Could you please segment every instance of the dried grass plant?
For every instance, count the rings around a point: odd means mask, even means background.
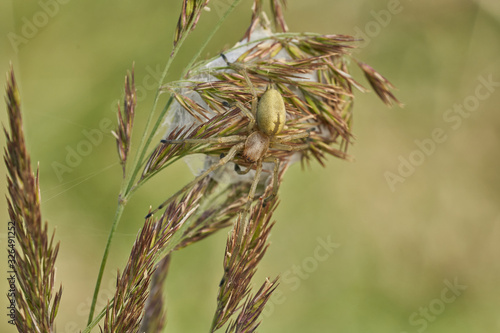
[[[272,215],[279,203],[278,197],[270,194],[277,190],[288,167],[296,161],[325,163],[328,155],[344,159],[348,158],[347,149],[352,140],[351,126],[354,88],[365,90],[348,72],[351,63],[359,66],[378,96],[385,104],[399,103],[390,90],[393,85],[371,67],[353,58],[351,53],[356,41],[351,36],[288,32],[284,17],[285,0],[270,0],[273,24],[269,23],[263,9],[263,1],[255,0],[250,24],[239,43],[214,58],[196,63],[200,54],[225,19],[241,0],[233,2],[185,70],[180,81],[163,83],[172,62],[183,43],[195,27],[208,0],[184,0],[175,35],[173,48],[160,81],[153,109],[150,113],[134,158],[129,158],[136,103],[134,69],[126,75],[123,107],[118,107],[118,123],[114,135],[123,172],[123,180],[116,211],[101,264],[87,326],[81,332],[89,332],[98,325],[101,332],[163,332],[166,322],[166,313],[162,291],[168,271],[170,259],[174,252],[201,240],[222,229],[230,228],[223,263],[224,267],[210,333],[226,328],[226,332],[254,332],[260,323],[259,316],[271,294],[277,288],[279,277],[273,277],[262,281],[258,290],[252,290],[250,283],[268,247],[268,237],[273,226]],[[63,287],[56,290],[54,285],[55,265],[58,249],[46,223],[42,224],[37,173],[32,172],[30,158],[24,142],[19,94],[12,69],[7,86],[7,103],[10,122],[10,133],[6,129],[7,142],[5,161],[8,170],[9,214],[16,227],[15,269],[17,273],[18,288],[15,297],[17,304],[15,323],[20,332],[55,332],[55,319]],[[126,267],[117,273],[115,295],[104,308],[95,313],[96,301],[112,240],[125,206],[138,188],[179,159],[198,153],[206,155],[200,177],[188,184],[154,210],[148,213],[134,244]],[[231,136],[244,139],[248,136],[250,119],[246,114],[251,108],[254,91],[260,96],[271,82],[282,96],[287,110],[286,125],[280,135],[295,138],[289,145],[295,148],[269,149],[265,155],[279,162],[279,168],[274,172],[271,164],[264,163],[261,173],[256,165],[245,160],[232,142],[219,139]],[[169,125],[163,141],[152,148],[154,136],[165,121]],[[170,98],[159,114],[155,114],[159,94],[169,94]],[[235,164],[246,169],[248,175],[241,175],[235,171]],[[256,187],[256,199],[249,196],[252,186]],[[269,176],[276,172],[272,183]]]

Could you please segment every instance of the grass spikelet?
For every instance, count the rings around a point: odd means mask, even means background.
[[[252,16],[251,20],[250,25],[245,34],[244,38],[249,39],[252,34],[257,26],[267,24],[267,18],[263,9],[263,0],[254,0],[252,8]],[[272,17],[274,24],[275,30],[281,29],[281,31],[285,32],[289,31],[284,17],[283,10],[284,7],[286,10],[286,0],[270,0],[270,4],[272,13]]]
[[[176,239],[176,234],[180,233],[184,222],[193,214],[197,206],[198,201],[202,198],[206,183],[201,183],[169,205],[160,219],[148,218],[138,235],[132,249],[126,267],[121,275],[118,271],[115,296],[109,303],[106,312],[104,323],[103,332],[137,332],[140,327],[149,293],[149,286],[159,263],[172,252],[180,237]],[[157,311],[153,303],[153,311]]]
[[[363,70],[365,76],[376,93],[385,104],[392,107],[393,101],[401,107],[404,106],[393,94],[390,90],[395,88],[388,79],[387,79],[375,70],[370,66],[362,62],[358,62],[359,67]]]
[[[242,332],[248,333],[256,331],[256,330],[260,324],[259,318],[267,302],[278,285],[278,277],[274,280],[270,282],[267,278],[259,289],[253,296],[249,295],[236,319],[231,323],[225,333]]]
[[[244,299],[247,297],[250,291],[250,283],[260,261],[266,252],[268,245],[267,239],[274,224],[271,220],[272,214],[277,206],[277,200],[276,197],[265,206],[263,200],[252,210],[248,224],[244,225],[244,220],[240,217],[237,221],[227,240],[224,262],[224,273],[220,285],[217,301],[217,306],[212,325],[211,332],[214,332],[224,326],[224,325],[239,308]],[[242,321],[251,326],[249,320],[254,321],[253,317],[248,315],[248,310],[243,315],[239,325],[243,325]]]
[[[137,98],[134,80],[134,68],[132,68],[132,72],[127,74],[125,77],[125,94],[123,104],[123,112],[118,103],[118,110],[117,114],[118,120],[118,125],[117,130],[112,132],[116,139],[118,152],[123,171],[123,177],[125,177],[125,168],[130,147],[133,123]]]
[[[208,4],[209,0],[184,0],[182,6],[181,14],[179,18],[174,38],[174,48],[185,33],[191,32],[195,28],[198,21],[200,17],[202,9]]]
[[[153,275],[150,287],[149,295],[146,304],[143,317],[139,331],[139,332],[154,333],[161,333],[166,324],[166,303],[163,296],[163,291],[167,275],[169,269],[171,256],[167,255],[164,259],[159,262]]]
[[[9,243],[9,257],[15,257],[15,263],[12,268],[16,273],[16,277],[19,287],[16,291],[15,298],[17,305],[15,317],[15,324],[20,332],[38,332],[42,333],[55,332],[55,326],[54,322],[62,295],[62,286],[54,293],[54,283],[56,271],[55,264],[60,244],[54,244],[54,233],[49,237],[47,223],[43,224],[40,206],[40,193],[38,171],[34,174],[31,168],[30,156],[26,148],[23,129],[20,98],[12,67],[7,77],[6,98],[7,108],[10,127],[10,133],[4,128],[7,144],[4,159],[8,172],[8,190],[9,194],[8,203],[10,220],[15,226],[15,239],[17,243]]]

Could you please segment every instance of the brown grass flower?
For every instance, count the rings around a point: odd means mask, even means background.
[[[146,219],[145,223],[138,235],[132,249],[126,266],[123,273],[117,272],[117,288],[113,299],[109,301],[104,321],[103,332],[137,332],[141,324],[145,311],[146,303],[149,293],[149,287],[154,276],[158,279],[164,279],[161,275],[154,275],[159,263],[173,251],[174,247],[167,248],[175,237],[182,237],[183,231],[182,227],[184,223],[195,211],[206,187],[207,182],[201,182],[183,196],[172,202],[166,209],[165,213],[158,220],[153,217]],[[150,299],[150,304],[159,300]],[[168,270],[163,268],[163,276]],[[158,311],[153,309],[149,308],[150,311]],[[155,326],[159,326],[158,322]]]
[[[166,324],[166,303],[163,296],[163,291],[170,264],[171,255],[168,255],[159,262],[154,272],[150,286],[150,292],[145,307],[143,316],[140,327],[139,332],[154,333],[158,332],[158,333],[162,332]]]
[[[116,139],[118,152],[123,171],[123,177],[125,177],[125,167],[128,155],[130,149],[132,130],[135,112],[136,102],[137,98],[134,80],[134,66],[130,74],[129,72],[125,77],[125,92],[123,104],[123,112],[118,103],[118,113],[117,111],[118,125],[117,130],[112,132]]]
[[[229,328],[234,327],[229,331],[240,332],[252,332],[258,325],[258,318],[263,309],[266,302],[276,286],[277,280],[270,282],[266,280],[259,291],[254,296],[250,296],[250,283],[259,263],[263,257],[268,247],[268,237],[274,224],[271,220],[272,215],[278,204],[276,196],[266,205],[262,199],[258,205],[252,209],[247,225],[241,215],[237,220],[235,225],[228,237],[227,241],[223,266],[224,272],[220,285],[217,301],[217,307],[212,324],[211,332],[218,330],[240,309],[240,313],[234,322],[229,324]],[[243,308],[239,307],[244,303]]]
[[[210,0],[183,0],[181,14],[178,21],[177,26],[175,33],[174,40],[174,46],[177,44],[184,34],[188,33],[195,29],[197,23],[200,17],[202,10],[206,7]]]
[[[49,237],[47,222],[43,225],[40,206],[40,194],[38,170],[35,175],[31,168],[30,156],[26,149],[22,121],[20,98],[13,71],[12,66],[7,78],[6,97],[7,108],[10,127],[10,133],[4,127],[7,143],[4,159],[8,172],[8,186],[9,198],[7,199],[10,219],[15,225],[15,242],[10,243],[9,255],[15,254],[15,263],[13,267],[19,287],[16,291],[15,298],[17,305],[15,319],[16,326],[20,332],[38,332],[42,333],[55,332],[55,326],[54,322],[62,295],[62,286],[54,292],[54,283],[56,271],[55,264],[60,244],[54,244],[54,233]]]

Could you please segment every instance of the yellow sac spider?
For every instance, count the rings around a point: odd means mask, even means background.
[[[146,216],[147,218],[164,207],[175,197],[189,188],[220,167],[233,160],[238,153],[244,161],[249,164],[248,168],[242,172],[237,165],[235,169],[239,174],[245,174],[255,167],[255,176],[250,189],[244,211],[246,217],[254,198],[256,189],[261,175],[263,162],[274,162],[272,195],[266,201],[272,198],[277,194],[279,173],[279,159],[268,149],[290,151],[296,151],[308,148],[310,144],[289,145],[291,141],[308,137],[308,131],[287,135],[279,135],[285,126],[286,118],[286,110],[283,98],[273,85],[269,84],[266,90],[259,100],[256,92],[247,74],[243,68],[242,73],[252,93],[252,106],[250,111],[241,102],[236,102],[237,107],[249,118],[248,134],[223,137],[196,139],[162,140],[163,144],[226,144],[230,143],[234,144],[225,156],[221,155],[221,159],[211,166],[156,209]],[[228,62],[225,56],[221,55],[231,69],[240,70],[240,66]]]

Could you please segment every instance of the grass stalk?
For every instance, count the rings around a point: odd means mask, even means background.
[[[89,314],[87,325],[89,325],[92,321],[95,310],[96,302],[100,288],[108,256],[109,256],[109,252],[114,234],[117,228],[125,207],[125,200],[119,200],[118,205],[107,241],[101,263],[95,287]]]

